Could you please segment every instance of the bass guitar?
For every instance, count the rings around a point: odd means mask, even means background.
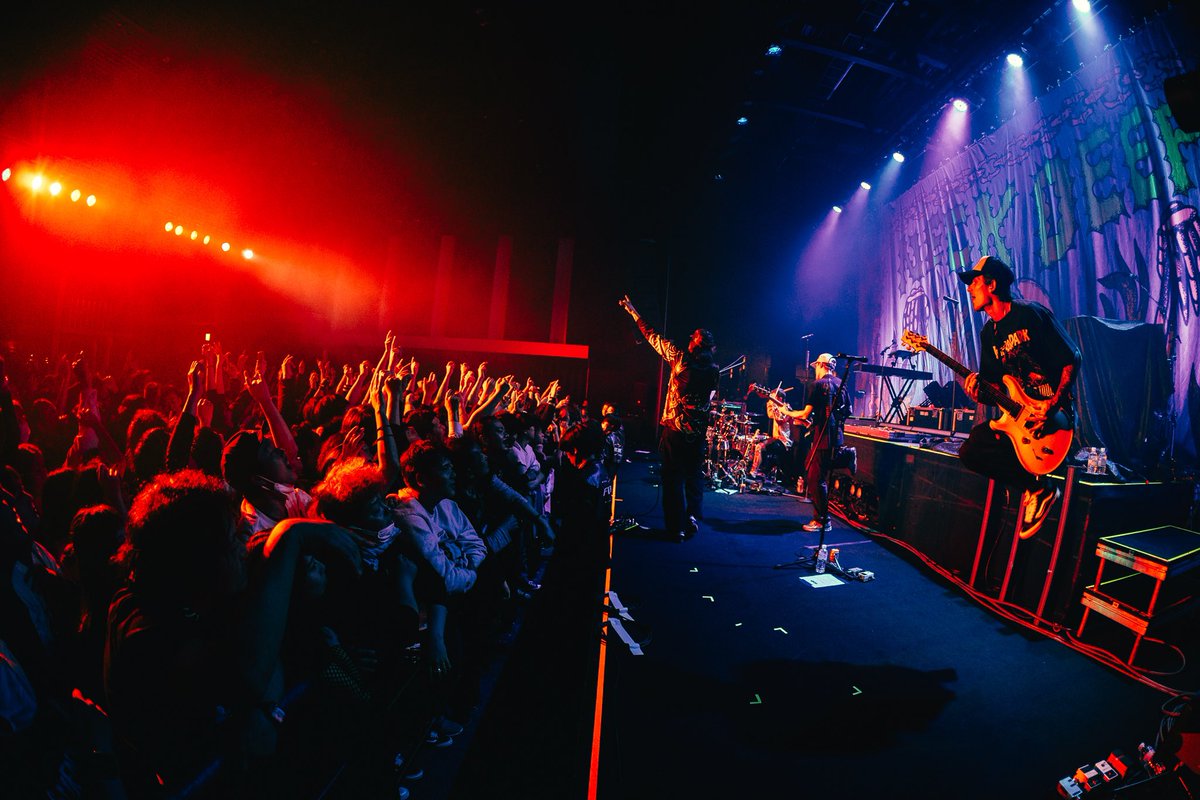
[[[1003,387],[981,380],[977,381],[979,398],[984,402],[996,405],[1003,411],[1001,417],[988,423],[991,428],[1006,435],[1013,444],[1018,460],[1027,471],[1035,475],[1043,475],[1056,469],[1066,457],[1071,447],[1073,432],[1060,417],[1047,416],[1046,403],[1034,400],[1023,391],[1015,378],[1007,375],[1002,377]],[[910,350],[927,352],[963,379],[973,372],[929,343],[926,337],[906,330],[900,339]]]

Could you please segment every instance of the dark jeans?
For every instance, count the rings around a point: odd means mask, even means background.
[[[1035,490],[1041,486],[1040,478],[1030,473],[1020,464],[1011,440],[1005,435],[994,430],[986,423],[981,423],[973,428],[968,438],[959,449],[959,456],[962,464],[972,471],[1022,490]]]
[[[813,502],[814,519],[823,523],[829,521],[828,503],[828,478],[831,471],[832,453],[830,449],[823,447],[816,450],[808,462],[806,474],[806,488],[809,499]]]
[[[702,500],[703,496],[702,471],[706,443],[703,435],[688,435],[676,430],[664,427],[660,436],[661,475],[663,496],[663,508],[665,529],[670,533],[681,532],[689,516],[702,518]]]

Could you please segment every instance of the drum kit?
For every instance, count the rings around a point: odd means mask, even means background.
[[[714,489],[733,488],[742,491],[753,486],[754,481],[750,480],[750,472],[757,446],[769,439],[768,435],[757,430],[758,420],[764,415],[745,413],[743,404],[738,403],[720,402],[710,414],[710,421],[706,436],[707,442],[704,475]]]

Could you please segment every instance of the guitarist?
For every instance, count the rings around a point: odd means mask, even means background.
[[[683,541],[698,532],[698,519],[702,517],[702,470],[711,402],[717,388],[719,373],[714,357],[716,347],[712,333],[705,329],[695,329],[685,351],[655,331],[641,316],[626,295],[618,303],[633,319],[649,343],[669,365],[670,375],[661,420],[660,448],[664,522],[668,534]]]
[[[990,318],[981,331],[980,370],[967,376],[962,387],[973,401],[981,403],[979,380],[998,385],[1004,375],[1012,376],[1036,406],[1036,416],[1041,419],[1030,428],[1031,434],[1074,428],[1073,384],[1080,364],[1080,352],[1050,310],[1038,303],[1013,300],[1010,288],[1016,277],[1010,267],[997,257],[985,256],[969,270],[956,273],[967,288],[973,311],[982,311]],[[1044,477],[1031,474],[1019,462],[1011,440],[983,422],[975,426],[959,452],[963,464],[975,472],[1022,489],[1020,538],[1029,538],[1039,530],[1061,492]]]

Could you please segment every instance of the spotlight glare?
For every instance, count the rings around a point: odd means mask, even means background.
[[[70,193],[70,197],[72,202],[76,202],[80,199],[81,195],[80,190],[76,189]]]
[[[860,187],[864,190],[870,191],[871,187],[871,184],[865,181],[860,182]]]
[[[198,238],[198,232],[194,230],[193,230],[190,235],[190,239],[194,241]]]
[[[165,226],[164,230],[167,232],[171,232],[174,228],[174,224],[172,222],[168,221],[165,225]]]
[[[247,248],[242,251],[242,255],[244,259],[249,260],[253,259],[255,253],[251,249]]]
[[[206,245],[210,243],[211,238],[209,235],[205,235],[202,240],[202,244]]]
[[[834,205],[832,209],[835,213],[840,214],[843,212],[842,206]]]
[[[1072,0],[1072,5],[1077,12],[1082,13],[1089,13],[1091,10],[1091,3],[1087,0]]]
[[[892,154],[892,158],[895,162],[900,163],[904,163],[905,157],[903,153],[897,151]]]
[[[223,242],[221,246],[222,251],[227,252],[230,250],[230,244],[227,242]]]
[[[96,204],[97,200],[95,195],[89,195],[86,199],[86,204],[90,207],[92,207]]]
[[[1019,68],[1023,66],[1023,57],[1018,53],[1014,52],[1008,54],[1006,57],[1006,61],[1008,65],[1014,68]]]
[[[747,117],[741,116],[736,120],[737,125],[742,126],[746,126],[749,121]]]
[[[39,191],[42,187],[43,181],[43,177],[40,175],[35,175],[31,181],[31,189],[35,192]]]
[[[48,189],[49,193],[53,196],[57,196],[61,193],[62,187],[61,182],[55,181],[49,185]]]
[[[952,106],[954,110],[961,113],[965,113],[969,107],[968,103],[963,98],[955,98],[952,102]]]
[[[779,45],[775,44],[771,44],[768,48],[766,52],[766,56],[776,57],[781,55],[784,49]]]
[[[5,168],[0,174],[0,179],[6,182],[10,179],[12,173],[10,168]]]
[[[183,232],[183,228],[181,225],[177,225],[176,227],[175,225],[174,231],[175,235],[180,236],[181,236]]]

